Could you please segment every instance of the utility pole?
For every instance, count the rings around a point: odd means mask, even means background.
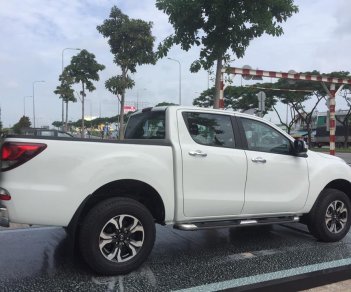
[[[181,105],[181,65],[180,61],[172,58],[167,58],[167,59],[177,62],[179,65],[179,105]]]

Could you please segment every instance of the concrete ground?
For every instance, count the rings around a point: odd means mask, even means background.
[[[344,280],[346,281],[342,281],[335,283],[331,284],[313,288],[305,290],[302,291],[311,292],[347,292],[351,291],[351,280]]]

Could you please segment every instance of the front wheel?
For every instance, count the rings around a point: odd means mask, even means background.
[[[350,200],[346,194],[336,189],[324,189],[322,192],[318,200],[313,208],[307,218],[307,224],[310,231],[317,239],[326,242],[333,242],[341,240],[348,232],[350,228],[351,218],[351,205]]]
[[[153,247],[155,239],[155,224],[152,216],[145,206],[134,200],[126,198],[113,198],[102,202],[91,210],[84,219],[79,238],[79,244],[82,255],[84,259],[93,270],[100,274],[106,275],[125,274],[139,267],[147,258]]]

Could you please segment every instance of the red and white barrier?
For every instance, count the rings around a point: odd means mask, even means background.
[[[303,80],[328,83],[330,84],[330,90],[326,90],[329,96],[329,105],[330,117],[329,121],[330,131],[330,154],[335,156],[335,132],[336,128],[335,109],[336,102],[335,101],[336,90],[334,85],[339,84],[343,85],[347,84],[351,85],[351,79],[336,78],[327,76],[315,75],[302,74],[296,73],[287,73],[271,71],[257,70],[247,69],[243,68],[229,67],[231,68],[222,69],[221,80],[220,93],[219,108],[224,110],[224,79],[223,75],[226,73],[230,74],[263,77],[278,78],[298,80]]]

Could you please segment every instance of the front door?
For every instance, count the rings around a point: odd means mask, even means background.
[[[247,148],[246,152],[248,164],[247,180],[245,192],[245,202],[242,214],[262,214],[293,213],[297,212],[303,208],[307,199],[309,187],[308,168],[306,158],[293,155],[292,147],[292,142],[284,135],[266,123],[254,119],[244,118],[240,118],[242,126],[247,143]]]
[[[244,150],[236,149],[236,140],[233,131],[231,116],[224,114],[215,114],[198,111],[178,111],[178,121],[180,145],[182,153],[183,169],[183,181],[184,213],[186,217],[212,217],[228,216],[240,214],[243,207],[247,165],[246,156]]]

